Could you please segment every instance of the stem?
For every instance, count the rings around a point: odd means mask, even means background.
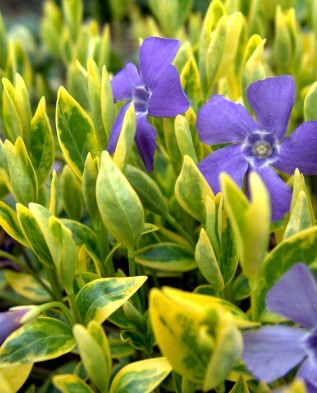
[[[252,321],[257,321],[258,319],[257,299],[258,293],[258,281],[256,280],[252,281],[254,282],[250,282],[251,290],[251,317]]]
[[[32,317],[32,313],[28,313],[27,316],[27,320],[35,316],[37,316],[41,313],[49,309],[54,308],[59,308],[64,314],[66,318],[72,327],[74,324],[74,319],[71,314],[69,310],[64,304],[64,303],[58,301],[54,301],[52,302],[46,303],[35,307],[34,311],[34,315]],[[23,317],[22,320],[20,321],[23,321]]]
[[[54,294],[54,296],[58,301],[62,302],[63,299],[62,296],[59,284],[58,279],[56,272],[49,268],[44,265],[43,266],[46,273],[47,278],[50,284],[52,290]]]
[[[185,239],[186,239],[193,249],[195,249],[196,245],[192,238],[189,235],[179,223],[175,220],[173,216],[172,217],[169,213],[166,215],[166,219],[177,229],[179,233],[183,235]]]
[[[27,273],[31,275],[43,288],[46,291],[53,297],[51,298],[55,298],[55,296],[51,289],[46,285],[30,267],[21,262],[18,258],[13,255],[2,250],[0,250],[0,257],[6,258],[6,259],[10,260],[16,264],[23,270]]]
[[[129,247],[128,250],[128,254],[129,272],[129,276],[132,277],[136,276],[135,256],[134,248]]]
[[[69,304],[71,309],[76,323],[81,323],[81,318],[78,312],[76,303],[74,293],[68,293],[68,298]]]

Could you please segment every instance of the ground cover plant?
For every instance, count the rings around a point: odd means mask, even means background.
[[[242,392],[317,392],[317,234],[316,217],[317,131],[317,3],[313,0],[214,0],[210,1],[176,0],[122,1],[44,0],[37,21],[31,25],[23,19],[0,18],[0,133],[0,393],[51,393]]]

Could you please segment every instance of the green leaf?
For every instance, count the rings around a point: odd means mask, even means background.
[[[202,274],[217,293],[224,289],[224,282],[217,260],[212,246],[205,230],[201,229],[199,240],[196,247],[195,254],[195,259],[200,270]]]
[[[23,130],[23,137],[25,144],[29,149],[30,146],[30,130],[32,115],[29,96],[25,83],[22,77],[17,73],[15,76],[15,104],[20,117]]]
[[[310,208],[308,200],[305,191],[300,191],[298,195],[294,206],[291,212],[289,221],[285,230],[284,238],[286,238],[300,232],[305,229],[309,228],[313,225],[310,213]]]
[[[63,24],[61,12],[59,7],[52,1],[48,1],[43,4],[43,16],[41,22],[40,31],[42,40],[49,49],[53,54],[58,54],[60,50],[60,39],[62,32]]]
[[[194,101],[194,103],[199,104],[201,100],[201,94],[200,77],[198,67],[194,57],[192,55],[187,61],[182,71],[180,76],[182,85],[186,93],[190,99]]]
[[[138,250],[135,258],[136,262],[144,266],[148,267],[152,269],[173,272],[184,272],[192,270],[196,268],[197,266],[195,262],[193,254],[191,250],[179,244],[160,242],[162,243],[151,245],[142,249]]]
[[[7,234],[17,241],[23,245],[28,247],[28,243],[26,240],[22,230],[15,211],[10,207],[6,204],[4,202],[0,201],[0,224],[1,226]]]
[[[95,157],[99,154],[99,149],[92,121],[83,109],[73,97],[62,87],[59,89],[56,110],[56,125],[59,142],[65,158],[70,166],[78,177],[81,178],[84,168],[86,158],[89,152]]]
[[[81,0],[63,0],[62,3],[63,9],[62,7],[64,17],[68,28],[71,33],[71,34],[73,41],[75,41],[78,35],[79,30],[81,25],[83,14],[83,4]]]
[[[223,195],[226,202],[225,207],[231,222],[233,232],[235,236],[236,242],[242,268],[246,276],[251,280],[257,280],[262,262],[266,253],[270,229],[270,205],[268,192],[259,176],[255,172],[251,172],[249,179],[251,198],[252,202],[250,203],[244,194],[228,175],[224,174],[220,176]]]
[[[3,122],[5,127],[6,135],[13,144],[19,136],[23,138],[23,127],[21,119],[20,119],[18,111],[15,104],[15,92],[14,87],[8,79],[4,78],[2,80],[3,87],[2,108]]]
[[[317,115],[316,111],[317,103],[317,81],[311,85],[311,86],[308,91],[304,101],[304,117],[306,121],[311,120],[317,120]]]
[[[274,248],[267,256],[263,262],[261,272],[261,279],[259,283],[258,296],[258,307],[260,313],[264,308],[264,300],[267,292],[272,286],[291,266],[299,261],[309,265],[315,262],[317,253],[317,228],[315,225],[314,227],[307,229],[285,239]]]
[[[101,324],[115,311],[125,303],[143,284],[148,277],[142,276],[137,277],[109,278],[103,278],[92,281],[82,287],[76,297],[76,301],[79,313],[84,324],[88,324],[92,320],[94,320]]]
[[[112,90],[109,75],[105,66],[104,65],[102,69],[101,90],[101,111],[104,128],[106,132],[107,140],[109,140],[113,119],[114,103]]]
[[[199,221],[204,223],[206,218],[205,202],[207,196],[214,199],[214,195],[207,182],[193,161],[189,156],[184,156],[184,160],[181,172],[175,183],[175,195],[177,200],[184,210]]]
[[[0,366],[8,366],[14,364],[23,364],[49,360],[59,357],[71,351],[75,345],[75,341],[72,335],[71,329],[68,325],[56,319],[45,317],[39,317],[17,330],[8,337],[1,347],[0,352]]]
[[[190,130],[188,122],[185,117],[181,116],[182,115],[177,115],[175,119],[175,133],[178,145],[181,152],[183,156],[187,155],[191,158],[194,163],[197,164],[198,160],[193,142],[192,136]]]
[[[158,385],[163,381],[172,370],[173,369],[165,357],[159,357],[158,358],[148,359],[132,363],[122,368],[116,375],[113,381],[110,389],[110,393],[148,393],[153,392]]]
[[[9,270],[4,273],[7,281],[14,291],[35,303],[42,303],[50,301],[52,297],[48,293],[30,274],[19,273]]]
[[[25,205],[31,202],[36,202],[38,194],[38,186],[36,174],[23,141],[21,137],[18,137],[14,146],[8,139],[4,142],[4,152],[6,156],[11,187],[16,201]]]
[[[64,208],[69,218],[80,221],[80,219],[83,213],[83,202],[81,197],[82,191],[81,187],[81,183],[78,178],[70,168],[67,164],[63,168],[60,180],[62,200]]]
[[[43,264],[48,267],[55,270],[55,266],[49,249],[46,242],[40,227],[37,221],[30,210],[21,204],[17,204],[17,210],[18,218],[26,239],[27,239],[29,246],[37,256],[42,263]]]
[[[98,207],[104,224],[107,229],[114,237],[117,241],[129,247],[134,247],[140,236],[143,230],[144,222],[144,214],[142,205],[136,193],[128,181],[117,166],[113,163],[107,151],[102,152],[100,168],[97,180],[96,193]]]
[[[118,166],[122,172],[126,166],[130,156],[134,140],[136,129],[136,115],[134,105],[130,104],[124,116],[123,122],[119,137],[114,154],[113,159],[114,164]]]
[[[82,184],[82,193],[85,204],[89,215],[92,221],[92,224],[94,228],[98,227],[101,219],[97,204],[96,193],[96,183],[98,174],[99,166],[99,158],[97,157],[94,159],[92,158],[90,153],[89,153],[85,162],[85,168],[83,173]]]
[[[57,375],[53,376],[52,382],[57,389],[63,393],[94,393],[92,389],[81,379],[76,375],[74,374],[64,374],[62,375]]]
[[[52,132],[48,116],[47,117],[45,99],[44,96],[40,101],[35,114],[31,122],[29,155],[37,175],[39,186],[43,184],[49,175],[54,161],[54,144]]]
[[[232,389],[231,389],[229,393],[249,393],[249,390],[247,384],[243,378],[244,377],[240,376],[239,377],[238,381],[237,381]]]
[[[134,189],[137,193],[145,209],[147,209],[153,213],[165,216],[168,212],[167,204],[161,191],[159,187],[155,181],[147,174],[143,171],[131,165],[127,165],[124,171],[124,174]]]
[[[74,326],[73,331],[78,347],[82,361],[89,377],[101,392],[107,392],[111,373],[111,365],[112,363],[110,353],[109,345],[103,329],[95,322],[91,321],[87,329],[83,326],[78,324]]]

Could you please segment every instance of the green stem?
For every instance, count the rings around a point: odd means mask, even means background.
[[[43,265],[44,269],[46,273],[47,279],[49,282],[52,290],[56,299],[57,300],[61,302],[63,299],[56,272],[49,268]]]
[[[130,247],[128,249],[128,254],[129,272],[129,276],[132,277],[136,276],[135,256],[134,248]]]
[[[81,323],[82,321],[77,309],[77,305],[75,299],[74,293],[68,293],[68,299],[71,310],[75,320],[75,323]]]
[[[52,302],[46,303],[35,307],[34,310],[34,315],[32,315],[32,312],[27,314],[27,318],[28,320],[37,316],[41,313],[52,308],[58,308],[62,311],[72,327],[74,324],[74,319],[71,314],[69,310],[64,304],[64,303],[58,301],[54,301]],[[23,317],[22,320],[20,321],[23,321]]]
[[[6,259],[10,260],[16,264],[23,270],[27,273],[31,275],[43,288],[46,291],[53,297],[51,298],[55,298],[55,296],[51,289],[46,285],[30,267],[21,262],[18,258],[13,255],[2,250],[0,250],[0,257],[6,258]]]
[[[173,216],[172,216],[168,213],[166,216],[166,218],[178,231],[182,236],[186,239],[193,249],[195,249],[196,245],[192,238],[190,236],[179,223],[175,220]]]
[[[252,281],[254,282],[250,282],[251,290],[251,315],[252,321],[257,321],[258,319],[257,298],[258,300],[258,281],[256,280]]]

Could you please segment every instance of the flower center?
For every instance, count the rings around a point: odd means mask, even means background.
[[[242,145],[242,152],[249,163],[253,166],[261,166],[272,163],[276,160],[278,153],[279,146],[277,140],[274,135],[262,131],[258,131],[248,136]]]
[[[138,86],[134,87],[132,95],[132,100],[134,104],[135,110],[137,115],[146,115],[148,112],[149,99],[151,95],[151,93],[149,89],[144,85],[140,85],[142,86]]]

